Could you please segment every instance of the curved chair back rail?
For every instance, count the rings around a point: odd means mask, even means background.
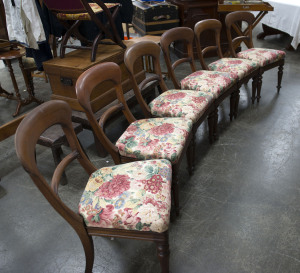
[[[93,175],[101,176],[101,169],[97,170],[87,157],[81,147],[72,126],[71,117],[72,110],[66,102],[53,100],[45,103],[31,111],[23,120],[18,127],[15,137],[15,148],[22,165],[37,187],[55,210],[69,223],[78,235],[80,239],[84,249],[86,261],[85,266],[85,273],[92,273],[94,258],[94,249],[92,236],[98,236],[122,238],[143,240],[155,242],[157,246],[157,250],[162,272],[169,273],[169,255],[168,230],[170,205],[171,175],[171,167],[169,162],[161,160],[160,163],[153,161],[149,164],[154,164],[161,172],[167,168],[168,170],[164,178],[164,182],[168,185],[162,192],[169,200],[166,204],[165,221],[162,226],[162,230],[154,231],[141,231],[137,228],[127,229],[98,226],[87,222],[82,210],[79,209],[79,213],[74,212],[58,195],[58,191],[59,181],[64,170],[71,162],[77,159],[80,164],[90,177],[88,183],[93,182]],[[39,136],[47,129],[56,124],[61,125],[66,135],[71,150],[59,164],[54,171],[50,185],[38,169],[35,157],[35,149]],[[141,176],[141,168],[132,164],[130,167],[133,173],[139,172]],[[139,166],[143,166],[147,168],[148,161],[141,161]],[[123,175],[122,165],[114,175],[118,176],[118,172]],[[132,191],[134,191],[135,178],[133,177],[130,183],[133,183]],[[131,186],[127,190],[131,193]],[[140,200],[143,205],[145,200]],[[96,196],[97,200],[101,197]],[[162,200],[157,200],[157,202],[164,201]],[[84,205],[81,201],[80,206]],[[85,191],[88,191],[86,187]],[[105,182],[110,183],[111,181]]]
[[[255,16],[252,13],[248,12],[233,12],[227,15],[229,15],[230,16],[226,16],[225,20],[227,37],[228,38],[229,48],[232,57],[237,57],[237,55],[234,49],[238,46],[239,46],[243,41],[248,48],[252,48],[254,47],[252,37],[253,24],[255,20]],[[245,22],[247,23],[247,27],[246,32],[242,33],[239,27],[236,23],[242,23],[240,22]],[[233,28],[238,35],[238,36],[233,39],[232,36],[232,30]]]
[[[180,64],[185,63],[189,63],[192,72],[196,72],[196,67],[194,59],[193,51],[194,33],[192,29],[187,27],[177,27],[167,31],[162,34],[160,42],[161,47],[167,67],[169,76],[170,76],[174,86],[177,90],[181,88],[180,84],[175,74],[175,70]],[[175,41],[184,41],[187,49],[187,56],[178,59],[172,64],[170,53],[170,45]]]

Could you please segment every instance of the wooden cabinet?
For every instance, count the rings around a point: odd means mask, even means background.
[[[167,1],[178,6],[179,12],[180,26],[184,26],[189,27],[193,29],[195,24],[200,20],[209,19],[217,19],[221,21],[223,25],[221,36],[221,45],[224,53],[227,49],[228,45],[227,41],[225,25],[225,17],[226,13],[218,13],[217,8],[218,10],[218,0],[169,0]],[[178,43],[174,45],[175,52],[179,57],[185,56],[186,51],[183,43]],[[208,33],[205,37],[203,43],[203,47],[214,43],[214,36]],[[196,47],[194,47],[194,51],[196,55]]]

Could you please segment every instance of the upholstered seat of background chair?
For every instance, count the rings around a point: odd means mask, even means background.
[[[133,121],[117,141],[116,146],[122,156],[124,156],[139,159],[153,159],[162,158],[167,159],[174,164],[178,161],[186,144],[187,138],[192,128],[192,123],[189,119],[177,118],[153,118],[149,119],[144,119]]]
[[[168,230],[171,204],[171,165],[169,161],[165,160],[148,160],[146,161],[138,161],[109,167],[105,167],[92,173],[84,191],[79,206],[79,212],[82,216],[87,226],[92,227],[112,228],[141,231],[163,232]]]
[[[198,91],[202,91],[210,94],[216,99],[225,91],[232,87],[236,82],[236,77],[230,73],[226,73],[217,71],[200,70],[193,73],[186,77],[180,81],[181,89],[186,89]]]

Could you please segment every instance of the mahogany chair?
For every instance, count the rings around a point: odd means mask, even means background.
[[[217,128],[218,118],[218,106],[224,99],[230,96],[230,119],[232,120],[234,113],[235,98],[238,93],[238,89],[235,78],[230,73],[204,70],[196,71],[196,67],[194,59],[193,51],[194,33],[192,29],[187,27],[177,27],[164,32],[160,42],[164,57],[168,70],[170,76],[174,86],[178,89],[199,91],[205,94],[213,96],[213,118],[214,122],[213,129],[213,134],[210,133],[210,142],[218,138],[218,132]],[[179,41],[184,41],[187,48],[187,56],[182,58],[176,59],[176,61],[172,62],[170,52],[170,48],[172,44]],[[184,63],[189,63],[192,73],[187,76],[179,82],[174,70]]]
[[[171,198],[171,163],[166,160],[159,160],[139,161],[98,169],[87,158],[78,141],[71,122],[71,109],[66,102],[53,100],[45,103],[31,111],[23,120],[17,130],[15,137],[15,146],[17,154],[24,168],[38,188],[51,205],[72,227],[79,237],[84,249],[86,261],[85,272],[92,273],[94,258],[94,249],[92,236],[112,237],[150,241],[156,243],[162,273],[169,273],[169,255],[168,232]],[[38,169],[35,158],[35,146],[42,132],[56,124],[60,125],[65,132],[70,148],[70,153],[59,163],[54,172],[50,184]],[[58,192],[59,183],[65,168],[76,159],[89,176],[86,186],[79,203],[79,211],[75,212],[59,197]],[[129,217],[133,221],[126,221]]]
[[[60,50],[60,57],[64,58],[66,48],[81,49],[91,49],[91,62],[95,61],[97,49],[99,43],[105,43],[102,39],[109,39],[123,48],[127,48],[126,47],[119,36],[114,21],[119,11],[120,4],[116,3],[104,3],[100,0],[95,0],[91,1],[85,0],[43,0],[48,9],[55,14],[58,19],[65,27],[67,31],[63,37]],[[99,33],[92,42],[88,41],[79,31],[78,28],[83,21],[93,21],[99,29]],[[83,44],[88,44],[89,46],[67,44],[68,40],[72,35],[76,36]],[[105,24],[100,20],[98,16],[101,12],[107,20]],[[105,41],[106,43],[111,44],[113,43]]]
[[[76,92],[78,101],[84,110],[92,127],[94,132],[100,141],[113,158],[115,164],[117,164],[139,160],[152,159],[166,159],[170,161],[172,165],[172,190],[176,214],[179,215],[179,202],[178,173],[179,167],[185,153],[188,150],[188,164],[191,164],[191,152],[189,146],[191,139],[192,121],[182,118],[152,118],[136,120],[129,109],[122,90],[121,81],[121,69],[117,64],[110,62],[96,65],[85,71],[78,79],[76,83]],[[115,89],[117,96],[118,104],[108,109],[101,117],[98,124],[91,106],[90,97],[95,87],[104,82],[110,82]],[[113,113],[120,110],[121,109],[130,125],[120,137],[114,145],[105,133],[105,123]],[[103,94],[103,100],[112,95],[110,91]]]
[[[180,117],[190,119],[193,123],[193,134],[191,148],[193,153],[191,166],[193,169],[189,170],[190,174],[193,172],[195,159],[195,135],[198,128],[207,117],[210,133],[210,140],[213,141],[213,124],[214,118],[213,97],[211,94],[199,91],[175,89],[168,90],[163,78],[160,65],[160,56],[161,50],[158,44],[151,41],[142,41],[131,46],[125,51],[124,58],[124,63],[129,73],[135,95],[141,107],[144,114],[147,118],[156,117]],[[151,75],[138,84],[136,80],[134,70],[135,64],[139,59],[144,58],[150,58],[153,68]],[[142,95],[144,89],[148,86],[150,82],[157,82],[161,94],[158,96],[148,104]]]
[[[237,80],[238,90],[235,101],[234,114],[235,119],[237,117],[238,109],[239,97],[240,99],[239,91],[240,87],[251,79],[253,79],[252,84],[252,98],[255,93],[257,84],[259,80],[259,67],[258,62],[239,58],[223,58],[220,42],[220,36],[222,25],[220,21],[215,19],[207,19],[198,22],[194,27],[198,56],[203,69],[208,70],[214,71],[229,72]],[[208,31],[213,31],[215,38],[215,45],[211,45],[203,48],[201,45],[201,34]],[[207,65],[204,58],[207,53],[212,51],[217,52],[219,59]]]
[[[275,67],[278,67],[278,78],[277,93],[281,92],[280,91],[286,52],[279,50],[263,48],[254,48],[252,37],[253,24],[255,20],[255,17],[252,13],[244,11],[238,11],[227,14],[225,20],[226,28],[229,44],[229,48],[232,56],[253,61],[258,62],[260,68],[259,79],[257,89],[257,95],[252,97],[252,102],[253,104],[256,98],[258,103],[261,97],[262,76],[264,72]],[[249,48],[238,53],[235,52],[234,48],[243,42]],[[246,31],[242,32],[238,25],[238,24],[246,23],[248,25]],[[233,39],[232,40],[231,30],[235,30],[239,36]]]

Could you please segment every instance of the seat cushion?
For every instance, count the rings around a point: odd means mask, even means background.
[[[184,78],[181,82],[181,88],[184,89],[200,91],[212,94],[215,99],[226,90],[232,86],[236,81],[235,77],[229,73],[216,71],[212,71],[200,70],[202,71],[197,71]]]
[[[181,117],[189,119],[194,123],[198,120],[208,107],[212,104],[213,95],[202,92],[197,92],[189,90],[169,90],[154,99],[149,105],[152,115],[160,117]]]
[[[60,20],[91,20],[91,18],[88,12],[84,12],[86,13],[59,13],[57,14],[57,18]],[[95,14],[102,12],[103,10],[98,4],[94,3],[89,3],[90,6]],[[105,4],[107,8],[111,8],[116,6],[120,4],[114,3],[105,3]]]
[[[251,60],[258,62],[261,67],[279,60],[285,58],[286,53],[284,51],[280,50],[269,49],[263,48],[253,48],[240,52],[236,55],[240,58]]]
[[[116,144],[120,154],[123,156],[140,159],[167,159],[172,163],[176,163],[180,157],[192,127],[192,121],[181,118],[170,118],[157,118],[137,120],[131,124],[118,140]]]
[[[166,160],[151,160],[147,161],[140,161],[103,168],[98,170],[91,175],[81,198],[79,205],[79,214],[82,215],[87,226],[93,227],[111,228],[144,231],[163,232],[168,229],[171,203],[171,178],[172,168],[170,162]]]
[[[222,58],[208,65],[209,69],[213,71],[228,72],[235,78],[239,80],[248,75],[252,72],[259,67],[259,66],[258,62],[239,58]]]

